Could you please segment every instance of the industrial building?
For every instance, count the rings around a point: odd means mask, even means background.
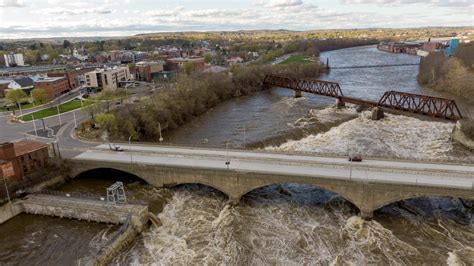
[[[48,145],[40,142],[26,140],[22,140],[14,143],[9,142],[0,144],[0,174],[11,182],[20,181],[28,175],[33,173],[38,170],[43,168],[48,165],[48,160],[49,156],[48,151]]]

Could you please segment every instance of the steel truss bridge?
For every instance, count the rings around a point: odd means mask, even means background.
[[[331,67],[328,68],[332,69],[349,69],[366,68],[372,68],[387,67],[391,67],[410,66],[417,66],[421,64],[419,63],[405,63],[403,64],[392,64],[374,65],[363,65],[349,66]]]
[[[343,102],[372,107],[378,107],[425,115],[442,118],[450,120],[458,120],[462,118],[462,114],[454,100],[437,97],[409,93],[396,91],[389,91],[385,92],[378,102],[348,97],[344,95],[339,84],[335,82],[326,81],[314,79],[298,79],[273,75],[267,75],[264,80],[263,85],[268,88],[273,86],[291,89],[297,91],[315,94],[338,99]]]

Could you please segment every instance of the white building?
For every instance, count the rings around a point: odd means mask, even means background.
[[[5,65],[8,67],[23,66],[25,66],[23,55],[23,54],[18,53],[16,54],[11,53],[13,54],[5,54],[4,57],[5,61]]]
[[[85,74],[85,86],[89,88],[100,88],[108,90],[114,90],[120,87],[125,86],[125,82],[131,80],[131,75],[128,66],[120,66],[122,67],[117,67],[105,69],[97,69],[93,71],[89,72]]]

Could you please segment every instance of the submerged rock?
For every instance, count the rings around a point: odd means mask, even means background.
[[[474,150],[474,120],[470,119],[460,119],[456,124],[453,130],[453,132],[452,136],[455,141],[470,149]]]

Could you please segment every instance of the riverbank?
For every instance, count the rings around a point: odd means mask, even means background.
[[[225,73],[196,73],[189,75],[181,75],[177,82],[175,89],[161,91],[136,103],[129,104],[119,110],[110,112],[97,114],[89,124],[98,124],[99,134],[89,134],[93,127],[86,125],[82,127],[81,137],[95,137],[100,136],[109,139],[114,140],[143,140],[148,141],[159,140],[163,131],[174,129],[186,123],[203,114],[210,109],[230,99],[251,94],[258,91],[264,90],[263,81],[267,74],[279,74],[290,77],[299,78],[320,76],[327,69],[318,63],[313,64],[276,65],[254,66],[237,66],[232,69],[232,75]]]

